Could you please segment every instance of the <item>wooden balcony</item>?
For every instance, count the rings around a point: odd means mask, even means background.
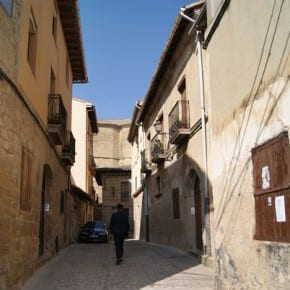
[[[75,160],[75,139],[71,131],[67,131],[64,145],[62,150],[62,154],[61,157],[66,166],[71,166],[74,164]]]
[[[184,142],[189,138],[190,132],[189,111],[189,102],[186,100],[179,100],[175,105],[171,111],[168,117],[169,117],[169,142],[172,144],[180,144]]]
[[[151,142],[151,161],[154,163],[161,163],[165,161],[166,157],[166,134],[164,133],[157,133],[154,137]]]
[[[57,94],[49,94],[48,101],[48,132],[50,137],[56,146],[57,145],[63,145],[65,144],[66,132],[66,123],[67,113],[63,104],[62,98],[61,95]]]

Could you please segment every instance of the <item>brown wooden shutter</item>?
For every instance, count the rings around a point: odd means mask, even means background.
[[[22,153],[21,174],[21,178],[20,199],[20,208],[23,210],[29,211],[31,208],[31,174],[32,160],[32,156],[31,152],[27,149],[23,147],[22,149]]]
[[[254,185],[255,208],[256,216],[256,224],[255,239],[262,240],[286,242],[290,242],[290,159],[290,155],[288,133],[284,132],[276,138],[272,139],[264,144],[253,149],[252,153]],[[281,214],[286,217],[281,219],[280,216]]]

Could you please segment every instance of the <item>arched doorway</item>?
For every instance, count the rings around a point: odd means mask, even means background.
[[[198,175],[194,169],[192,169],[189,174],[192,181],[194,197],[194,215],[193,215],[195,226],[195,245],[197,250],[203,251],[202,229],[202,208],[200,183],[200,179]]]

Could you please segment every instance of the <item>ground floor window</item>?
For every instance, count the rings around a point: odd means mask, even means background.
[[[121,182],[121,202],[128,202],[129,200],[130,190],[130,186],[129,182]]]
[[[21,172],[21,178],[20,199],[20,207],[21,209],[26,211],[30,211],[31,207],[31,179],[32,159],[32,155],[31,151],[24,147],[22,147],[22,151]]]
[[[180,219],[180,209],[179,194],[179,190],[180,189],[176,188],[172,190],[172,196],[173,212],[173,218],[176,219]]]

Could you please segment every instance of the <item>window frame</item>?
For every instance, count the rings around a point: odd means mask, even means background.
[[[30,211],[31,209],[31,183],[32,163],[33,157],[31,151],[23,146],[22,145],[21,162],[21,166],[20,193],[20,209],[24,211]]]
[[[173,215],[173,219],[180,219],[180,199],[179,188],[176,188],[172,189],[172,203]]]
[[[32,9],[29,18],[28,40],[27,47],[27,60],[34,75],[35,75],[36,71],[36,64],[37,44],[37,25]]]
[[[283,132],[283,133],[252,149],[253,179],[253,192],[255,204],[255,231],[254,240],[281,242],[290,242],[290,190],[289,186],[290,182],[290,152],[289,141],[287,132]],[[281,214],[285,216],[285,220],[279,220]],[[280,204],[282,199],[282,204],[278,205],[278,201]]]
[[[130,193],[130,185],[129,181],[121,181],[120,185],[121,191],[121,196],[120,198],[121,202],[127,202],[129,201]]]

